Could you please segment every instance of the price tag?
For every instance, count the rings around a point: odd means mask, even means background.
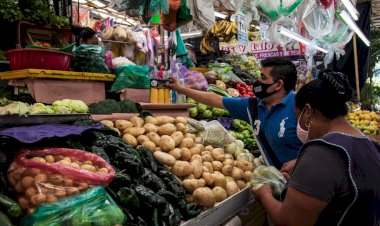
[[[237,16],[238,32],[238,42],[239,42],[245,45],[248,45],[248,27],[246,27],[250,24],[246,22],[246,14],[240,11]]]

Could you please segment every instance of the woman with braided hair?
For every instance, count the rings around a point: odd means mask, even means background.
[[[380,225],[380,147],[359,131],[351,126],[345,117],[348,113],[346,102],[351,99],[352,91],[346,75],[335,72],[327,71],[321,73],[317,79],[302,87],[296,96],[295,112],[298,118],[297,135],[304,144],[299,153],[297,161],[290,180],[282,195],[282,202],[273,198],[270,186],[266,184],[252,189],[256,199],[261,201],[269,215],[276,225],[302,226],[313,225],[345,225],[376,226]]]

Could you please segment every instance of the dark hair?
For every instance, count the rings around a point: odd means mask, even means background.
[[[297,70],[295,65],[289,60],[285,58],[279,58],[281,57],[277,58],[268,58],[261,61],[261,66],[264,67],[272,67],[270,74],[272,77],[274,81],[276,81],[281,79],[284,83],[284,87],[287,92],[294,90],[297,82]]]
[[[80,44],[80,40],[87,41],[87,40],[92,38],[97,33],[94,30],[88,27],[81,27],[72,25],[71,28],[72,31],[75,36],[75,40],[77,45],[79,46]]]
[[[352,89],[349,83],[348,79],[346,75],[339,72],[325,71],[318,74],[318,79],[314,80],[307,84],[302,87],[299,91],[296,96],[296,107],[301,110],[304,108],[307,103],[311,105],[312,108],[320,111],[326,118],[332,119],[338,116],[347,116],[348,110],[346,103],[348,101],[352,98]]]

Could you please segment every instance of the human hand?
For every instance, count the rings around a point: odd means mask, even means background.
[[[290,176],[294,168],[296,163],[296,159],[289,161],[283,164],[283,165],[280,170],[281,174],[287,179],[285,180],[289,180],[290,178]]]
[[[167,87],[176,91],[180,93],[181,93],[181,88],[183,88],[183,87],[176,78],[171,78],[171,82],[167,82],[166,85]]]
[[[268,184],[262,184],[251,188],[253,189],[251,190],[256,200],[260,200],[265,196],[269,195],[272,196],[272,190],[270,185]]]

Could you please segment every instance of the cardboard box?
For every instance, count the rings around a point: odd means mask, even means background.
[[[150,89],[135,89],[127,88],[120,91],[120,98],[121,100],[128,99],[135,102],[143,102],[147,103],[150,102]]]
[[[22,81],[18,80],[17,83],[13,83],[10,85],[18,86],[22,86],[26,84],[30,93],[36,102],[39,102],[47,104],[52,104],[55,100],[70,99],[76,99],[84,101],[87,104],[95,103],[100,101],[105,100],[105,83],[101,81],[92,81],[70,80],[43,79],[42,79],[23,79]]]
[[[189,117],[188,109],[197,105],[193,104],[187,104],[189,103],[183,104],[161,104],[143,103],[139,103],[143,110],[147,110],[152,111],[153,115],[157,116],[161,115],[166,116],[176,117],[180,116],[185,117]]]

